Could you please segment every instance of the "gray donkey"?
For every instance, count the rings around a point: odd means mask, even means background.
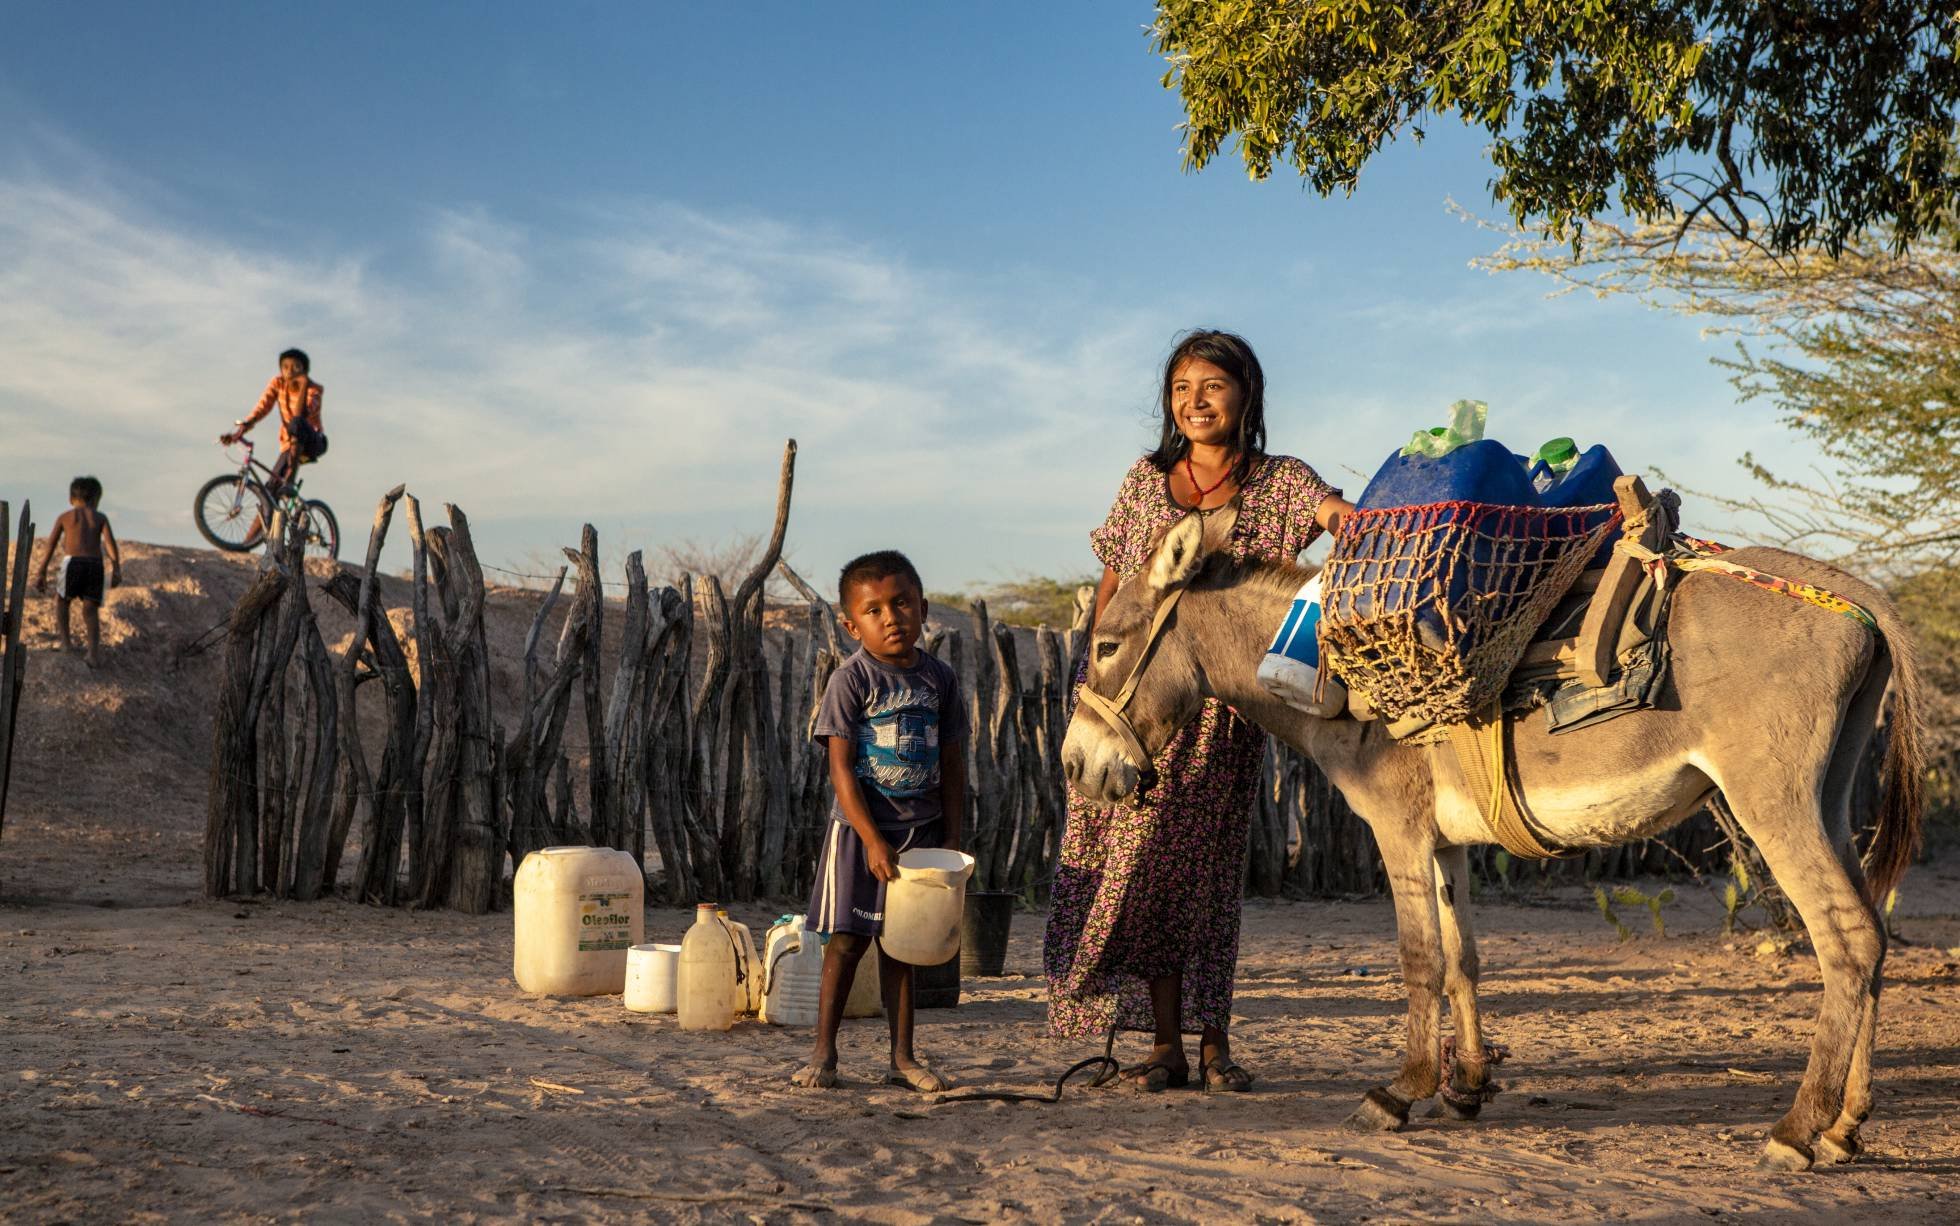
[[[1720,790],[1803,918],[1819,958],[1824,993],[1805,1077],[1791,1109],[1772,1129],[1761,1163],[1785,1171],[1853,1159],[1871,1104],[1871,1060],[1886,934],[1876,909],[1915,855],[1919,831],[1921,751],[1911,640],[1890,600],[1870,586],[1822,563],[1767,548],[1727,555],[1746,565],[1834,590],[1872,612],[1881,631],[1717,574],[1677,575],[1670,619],[1672,678],[1657,707],[1552,737],[1539,720],[1522,720],[1514,730],[1515,777],[1542,838],[1568,848],[1613,846],[1663,832]],[[1393,1130],[1405,1125],[1411,1105],[1441,1091],[1448,1114],[1472,1119],[1488,1094],[1490,1071],[1477,1005],[1478,960],[1468,911],[1467,847],[1494,842],[1450,748],[1397,744],[1378,723],[1308,717],[1266,693],[1254,676],[1265,647],[1310,570],[1256,563],[1235,564],[1225,548],[1237,512],[1227,508],[1181,520],[1162,537],[1149,570],[1114,593],[1093,634],[1087,683],[1062,748],[1066,776],[1084,796],[1114,804],[1148,783],[1150,760],[1208,697],[1219,699],[1314,760],[1375,834],[1394,898],[1408,1011],[1405,1061],[1393,1082],[1370,1090],[1347,1124],[1358,1130]],[[1863,866],[1853,846],[1854,778],[1880,721],[1889,684],[1892,702],[1875,835]],[[1453,1015],[1455,1060],[1444,1068],[1440,1029],[1444,994]]]

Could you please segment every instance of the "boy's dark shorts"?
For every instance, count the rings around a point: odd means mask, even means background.
[[[825,934],[843,932],[875,936],[881,933],[886,883],[876,879],[869,870],[862,839],[848,822],[831,818],[821,848],[806,921],[808,929]],[[944,823],[937,818],[912,827],[879,828],[896,855],[909,849],[943,847]]]
[[[70,556],[64,559],[57,585],[57,597],[66,600],[78,599],[100,604],[104,599],[104,567],[102,558]]]

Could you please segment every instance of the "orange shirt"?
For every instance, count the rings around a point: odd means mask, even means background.
[[[253,410],[241,424],[239,430],[241,435],[255,423],[267,415],[275,404],[279,406],[281,414],[280,448],[287,449],[292,443],[287,424],[296,416],[302,416],[315,431],[323,431],[321,410],[322,386],[309,380],[304,405],[294,409],[291,397],[285,394],[286,384],[284,375],[275,375],[271,380]]]

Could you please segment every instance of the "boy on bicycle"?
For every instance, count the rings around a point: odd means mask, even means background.
[[[269,491],[275,499],[285,493],[300,463],[323,455],[328,444],[322,428],[322,386],[311,380],[309,355],[294,347],[279,354],[279,374],[273,377],[250,415],[236,423],[233,430],[219,437],[226,446],[238,441],[277,404],[280,412],[280,455],[270,471]]]

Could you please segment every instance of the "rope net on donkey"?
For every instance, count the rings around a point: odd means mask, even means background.
[[[1569,508],[1534,508],[1459,501],[1352,511],[1344,520],[1322,574],[1321,651],[1333,674],[1386,720],[1419,717],[1441,724],[1459,723],[1488,712],[1545,618],[1621,521],[1621,510],[1614,504]]]

